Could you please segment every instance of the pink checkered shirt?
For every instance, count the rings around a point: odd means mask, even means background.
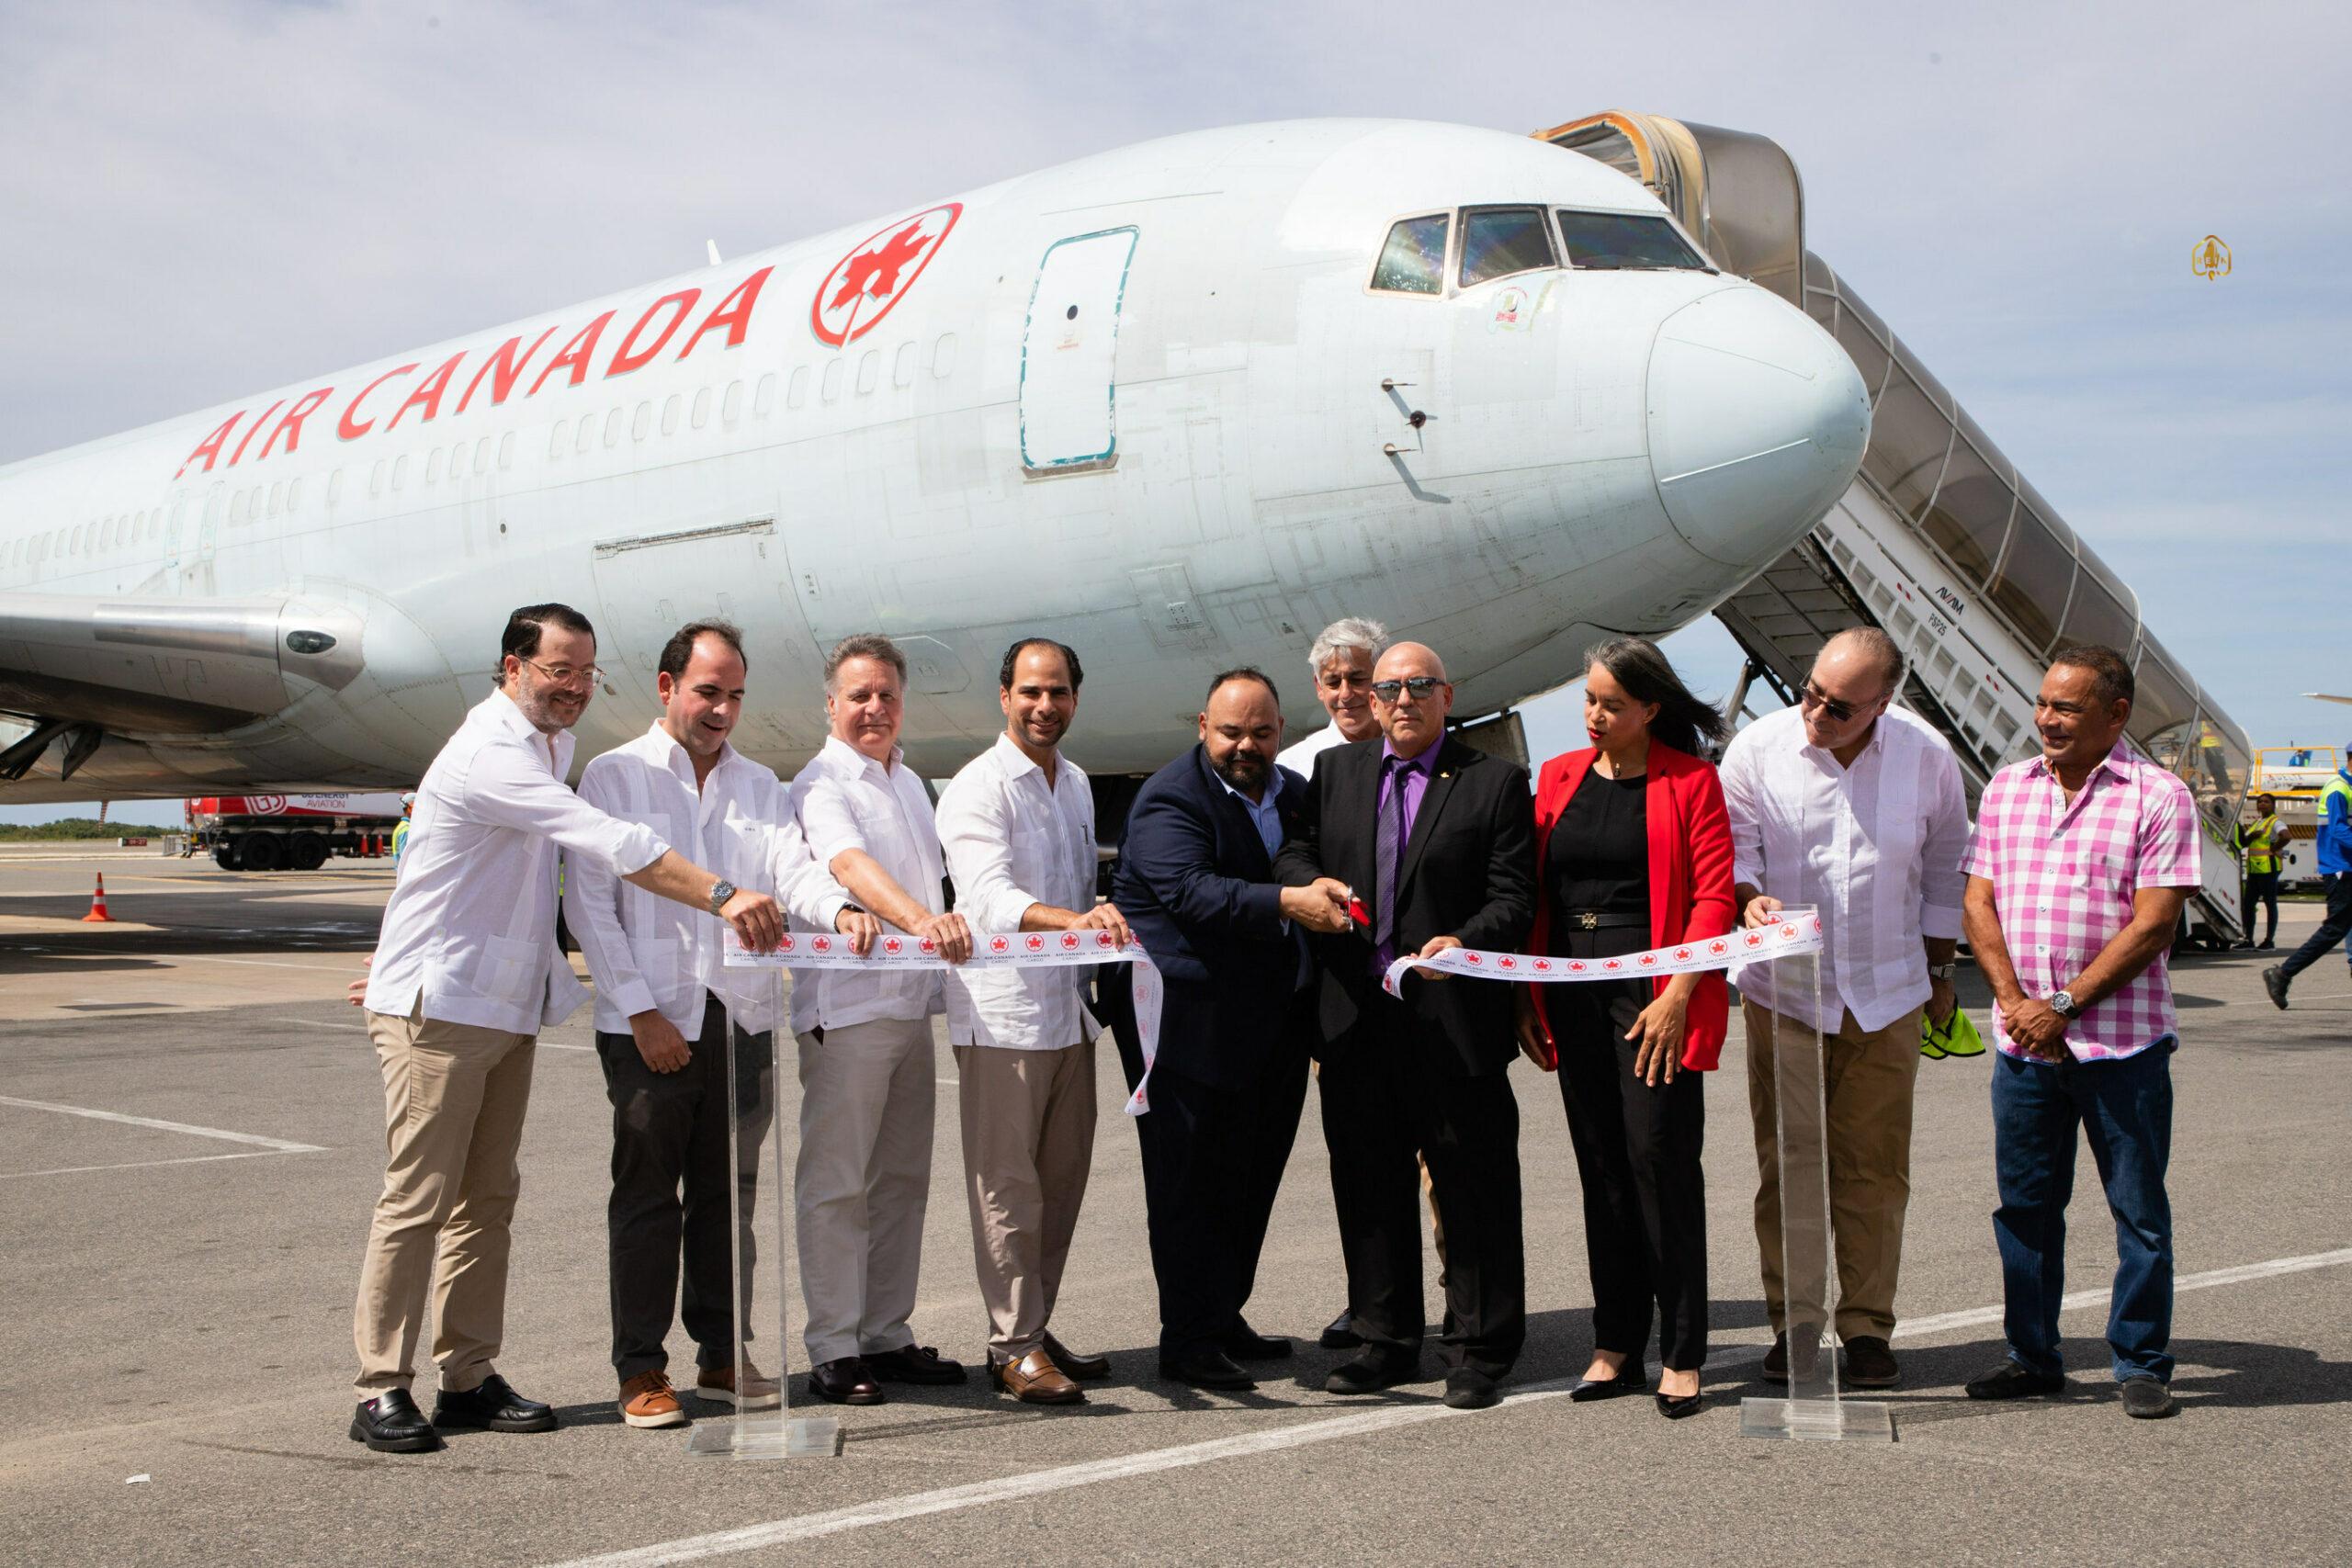
[[[2042,999],[2077,977],[2100,950],[2130,923],[2134,892],[2144,887],[2200,886],[2199,822],[2190,793],[2179,777],[2134,755],[2120,741],[2069,807],[2046,761],[2038,757],[2002,769],[1985,788],[1962,870],[1994,884],[1996,906],[2018,982],[2028,996]],[[2065,1040],[2075,1058],[2089,1061],[2126,1058],[2177,1034],[2177,1021],[2163,950],[2146,969],[2069,1025]],[[2004,1054],[2027,1058],[2001,1027],[1996,1013],[1996,1043]]]

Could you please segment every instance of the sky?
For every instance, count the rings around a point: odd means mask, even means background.
[[[2352,690],[2352,653],[2339,631],[2352,562],[2341,512],[2352,475],[2352,305],[2339,277],[2352,242],[2352,186],[2333,173],[2352,119],[2340,90],[2352,13],[2323,6],[1994,5],[1927,10],[1856,3],[1763,9],[1738,4],[1537,6],[1459,0],[1442,8],[980,0],[865,7],[695,4],[144,4],[0,5],[0,293],[10,324],[0,368],[0,462],[22,457],[699,265],[707,238],[734,254],[1155,135],[1227,123],[1322,115],[1407,116],[1530,130],[1612,107],[1765,133],[1792,153],[1804,182],[1809,243],[1899,333],[2070,524],[2137,590],[2149,626],[2259,744],[2345,740],[2352,713],[2295,694]],[[1670,644],[1692,686],[1717,695],[1736,678],[1736,647],[1710,621]],[[1537,755],[1582,742],[1572,693],[1530,705]],[[2208,231],[2231,245],[2233,275],[2209,283],[2188,262]],[[85,807],[0,807],[0,820],[40,819]],[[171,804],[115,813],[162,820]]]

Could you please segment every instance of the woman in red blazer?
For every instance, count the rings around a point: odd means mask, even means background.
[[[1645,1351],[1656,1319],[1662,1355],[1657,1404],[1669,1419],[1696,1412],[1708,1317],[1702,1167],[1702,1074],[1716,1067],[1727,1029],[1727,987],[1720,970],[1699,975],[1521,987],[1518,1022],[1523,1051],[1545,1071],[1557,1069],[1582,1184],[1589,1263],[1595,1297],[1593,1359],[1571,1398],[1586,1400],[1643,1390]],[[1530,952],[1599,959],[1720,936],[1734,926],[1733,848],[1717,770],[1694,753],[1724,731],[1723,716],[1689,691],[1653,642],[1627,637],[1601,644],[1589,654],[1583,710],[1593,748],[1555,757],[1541,769],[1536,790],[1537,910]]]

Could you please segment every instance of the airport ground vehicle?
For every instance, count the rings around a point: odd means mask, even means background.
[[[348,795],[250,795],[192,798],[187,802],[187,830],[186,855],[208,852],[223,870],[316,870],[332,856],[368,857],[390,854],[390,838],[401,818],[401,797],[393,792]]]

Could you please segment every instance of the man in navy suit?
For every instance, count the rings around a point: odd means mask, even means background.
[[[1256,1334],[1243,1317],[1275,1195],[1302,1111],[1316,1027],[1314,976],[1302,931],[1337,931],[1346,924],[1344,887],[1329,878],[1289,888],[1273,882],[1272,859],[1306,794],[1303,778],[1273,762],[1283,729],[1277,694],[1266,675],[1248,668],[1216,676],[1199,718],[1200,743],[1145,783],[1129,813],[1113,896],[1163,977],[1165,993],[1157,1055],[1150,1067],[1148,1112],[1138,1119],[1153,1264],[1159,1289],[1161,1376],[1200,1388],[1250,1389],[1255,1382],[1241,1362],[1290,1356],[1290,1342]],[[1145,1072],[1121,964],[1113,966],[1104,983],[1130,1089]]]

